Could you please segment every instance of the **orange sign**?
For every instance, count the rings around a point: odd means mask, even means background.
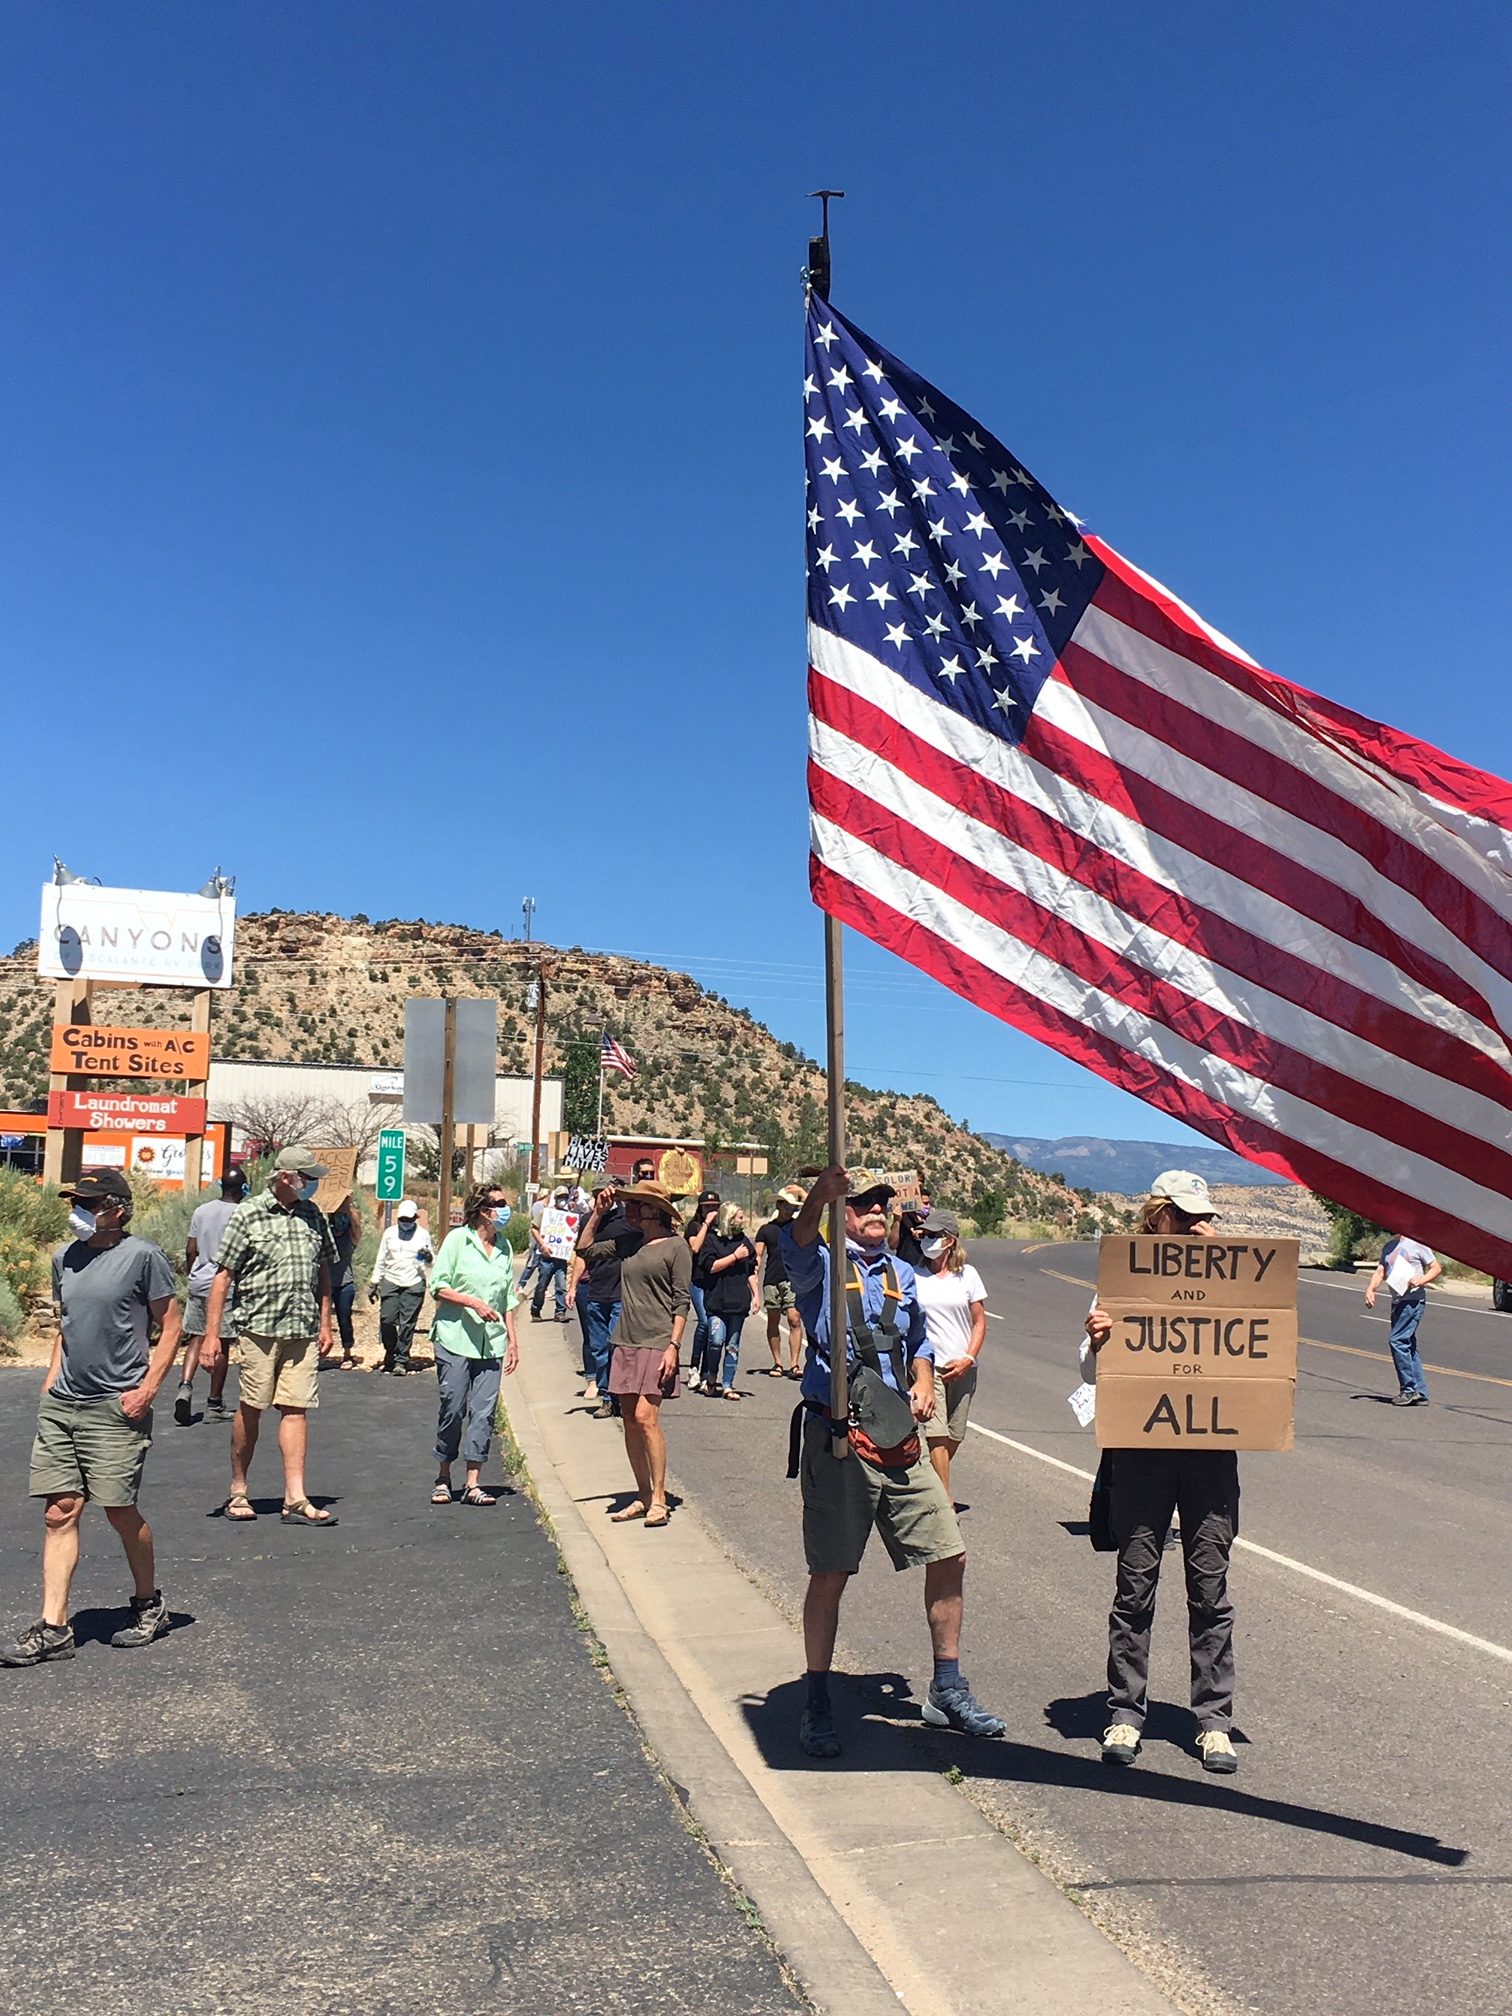
[[[206,1123],[206,1100],[198,1098],[59,1091],[49,1094],[48,1120],[51,1127],[80,1130],[125,1129],[137,1135],[166,1135],[203,1136]]]
[[[209,1078],[210,1040],[208,1032],[127,1028],[93,1024],[53,1025],[49,1066],[53,1072],[95,1076],[202,1082]]]

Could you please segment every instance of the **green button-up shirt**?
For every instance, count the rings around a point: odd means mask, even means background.
[[[326,1217],[312,1202],[300,1198],[287,1208],[278,1204],[271,1188],[239,1204],[227,1224],[217,1257],[218,1266],[230,1273],[236,1286],[236,1313],[239,1330],[255,1335],[287,1339],[311,1338],[319,1332],[318,1282],[322,1264],[334,1278],[339,1259]]]
[[[441,1246],[430,1284],[436,1299],[432,1323],[432,1341],[454,1354],[475,1359],[496,1359],[504,1356],[508,1340],[504,1322],[487,1323],[471,1309],[441,1299],[438,1291],[445,1287],[480,1298],[503,1316],[521,1301],[515,1285],[512,1251],[501,1237],[490,1253],[473,1227],[459,1227],[449,1232]]]

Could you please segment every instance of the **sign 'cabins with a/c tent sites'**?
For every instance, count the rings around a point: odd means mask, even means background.
[[[1103,1448],[1282,1450],[1292,1447],[1298,1340],[1297,1310],[1298,1242],[1294,1239],[1194,1238],[1109,1234],[1099,1244],[1098,1301],[1112,1318],[1112,1333],[1097,1355],[1096,1439]]]

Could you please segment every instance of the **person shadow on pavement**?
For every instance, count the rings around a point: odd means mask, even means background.
[[[129,1605],[124,1604],[118,1607],[88,1606],[72,1612],[70,1618],[76,1644],[80,1650],[91,1643],[109,1647],[113,1634],[133,1622]],[[169,1610],[168,1635],[194,1625],[197,1621],[193,1613]]]
[[[281,1517],[284,1501],[281,1495],[249,1496],[249,1502],[259,1520],[269,1518],[276,1524],[282,1524]],[[227,1498],[223,1496],[203,1515],[208,1518],[219,1519],[233,1525],[247,1525],[258,1522],[244,1519],[230,1520],[227,1513]],[[338,1507],[342,1501],[341,1494],[309,1493],[310,1502],[321,1509]],[[489,1486],[490,1490],[505,1488]]]
[[[840,1671],[832,1674],[832,1694],[844,1748],[839,1760],[813,1760],[798,1747],[797,1730],[807,1698],[806,1679],[801,1675],[761,1695],[744,1695],[740,1705],[764,1761],[773,1770],[867,1771],[936,1770],[936,1766],[923,1754],[908,1725],[923,1727],[921,1712],[910,1681],[898,1673],[849,1674]]]
[[[1232,1778],[1173,1776],[1151,1768],[1111,1769],[1086,1751],[1068,1754],[1011,1743],[971,1745],[971,1762],[961,1757],[962,1766],[978,1779],[1093,1787],[1113,1796],[1182,1806],[1216,1808],[1233,1814],[1359,1843],[1444,1867],[1459,1868],[1470,1858],[1468,1849],[1447,1845],[1431,1834],[1241,1789]],[[1081,1696],[1057,1698],[1046,1706],[1045,1721],[1063,1740],[1089,1744],[1098,1741],[1107,1720],[1106,1694],[1101,1690]],[[1190,1755],[1196,1726],[1188,1710],[1157,1702],[1152,1704],[1144,1729],[1145,1743],[1162,1742]],[[1236,1744],[1249,1744],[1238,1728],[1232,1732]]]
[[[936,1775],[944,1765],[982,1783],[1060,1786],[1169,1805],[1208,1808],[1364,1844],[1442,1867],[1459,1868],[1470,1858],[1468,1849],[1450,1846],[1429,1834],[1240,1789],[1233,1780],[1169,1775],[1155,1768],[1112,1770],[1095,1755],[1003,1739],[984,1742],[924,1724],[910,1680],[897,1673],[835,1674],[831,1686],[844,1749],[838,1760],[811,1760],[800,1750],[796,1735],[807,1692],[802,1675],[760,1696],[746,1695],[740,1704],[764,1762],[774,1771],[924,1771]],[[1067,1741],[1095,1742],[1106,1723],[1106,1696],[1099,1692],[1052,1701],[1044,1712],[1050,1728]],[[1155,1703],[1146,1725],[1146,1738],[1190,1750],[1193,1725],[1189,1712]]]

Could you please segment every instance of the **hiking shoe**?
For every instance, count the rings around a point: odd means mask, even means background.
[[[842,1744],[832,1710],[829,1706],[818,1708],[811,1705],[804,1708],[799,1725],[799,1745],[808,1756],[819,1759],[834,1759],[842,1754]]]
[[[1409,1407],[1417,1404],[1417,1395],[1413,1391],[1405,1389],[1392,1399],[1391,1404],[1398,1407]]]
[[[591,1418],[602,1420],[613,1418],[615,1413],[614,1407],[610,1399],[606,1398],[592,1410]]]
[[[155,1591],[148,1597],[132,1596],[131,1601],[132,1621],[113,1635],[110,1642],[113,1647],[123,1649],[134,1649],[148,1644],[158,1637],[167,1633],[170,1627],[169,1613],[161,1591]]]
[[[190,1426],[192,1417],[192,1392],[189,1386],[181,1385],[174,1403],[173,1416],[176,1424],[182,1426]]]
[[[1412,1404],[1417,1405],[1425,1406],[1429,1404],[1429,1396],[1425,1393],[1414,1393]]]
[[[1196,1745],[1204,1770],[1224,1774],[1234,1774],[1238,1768],[1238,1757],[1228,1734],[1220,1730],[1203,1731],[1198,1735]]]
[[[206,1418],[221,1421],[226,1421],[229,1412],[223,1399],[213,1396],[206,1401],[205,1412]]]
[[[1141,1746],[1141,1731],[1128,1723],[1114,1723],[1104,1731],[1101,1746],[1101,1758],[1104,1763],[1119,1766],[1128,1766],[1134,1762]]]
[[[972,1695],[968,1682],[963,1677],[957,1685],[941,1689],[932,1684],[922,1707],[923,1719],[934,1726],[951,1728],[959,1733],[982,1739],[1000,1738],[1005,1734],[1006,1725],[1002,1719],[985,1711]]]
[[[0,1648],[0,1665],[15,1667],[30,1666],[49,1661],[74,1658],[76,1649],[74,1635],[70,1625],[54,1626],[39,1620],[21,1632],[13,1646]]]

